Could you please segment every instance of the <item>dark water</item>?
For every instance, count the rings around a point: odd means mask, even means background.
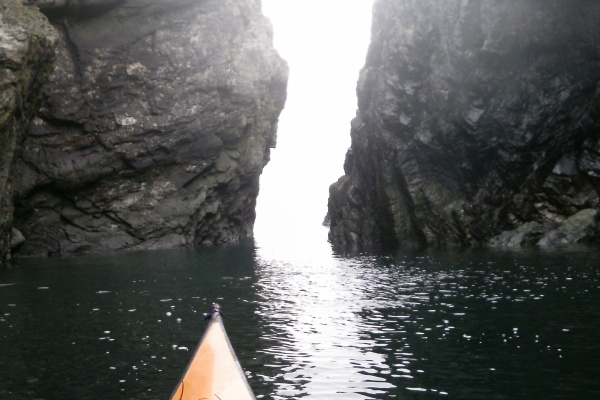
[[[563,249],[559,251],[449,251],[403,252],[393,256],[347,258],[297,250],[294,257],[282,258],[250,242],[237,246],[206,249],[25,261],[24,268],[0,272],[0,399],[166,399],[180,376],[204,328],[200,318],[214,300],[224,305],[227,331],[258,398],[271,399],[600,399],[600,251],[581,248]]]

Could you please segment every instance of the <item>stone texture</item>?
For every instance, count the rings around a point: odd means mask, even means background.
[[[253,0],[93,0],[63,1],[42,0],[36,2],[49,17],[60,34],[59,55],[54,73],[43,90],[44,102],[25,141],[23,154],[18,165],[20,180],[16,190],[15,225],[27,240],[18,248],[21,255],[47,255],[106,251],[167,248],[197,244],[205,245],[238,241],[252,233],[259,177],[275,142],[277,121],[285,101],[287,80],[287,66],[273,48],[271,27],[260,11],[260,3]]]
[[[20,244],[18,238],[14,237],[12,228],[13,206],[12,195],[15,178],[14,169],[14,160],[20,149],[22,139],[39,103],[38,97],[42,84],[51,72],[57,38],[56,33],[46,19],[36,8],[25,5],[19,0],[2,0],[0,7],[0,267],[7,266],[10,256],[11,241],[14,245]]]
[[[340,249],[396,248],[406,246],[457,246],[482,245],[503,232],[515,231],[512,240],[495,240],[494,244],[516,245],[531,244],[550,245],[556,241],[549,232],[563,226],[583,210],[599,210],[600,175],[600,2],[584,0],[526,0],[515,2],[496,0],[428,0],[410,1],[380,0],[375,2],[371,46],[358,83],[359,109],[351,127],[352,144],[345,163],[345,175],[331,187],[329,204],[330,240]],[[598,241],[598,227],[593,218],[591,224],[577,224],[580,233],[561,235],[560,242]]]

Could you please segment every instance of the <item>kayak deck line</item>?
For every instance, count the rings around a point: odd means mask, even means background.
[[[222,313],[219,305],[214,304],[211,313],[207,314],[208,325],[200,342],[179,383],[171,395],[170,400],[256,400],[227,335],[222,319]]]

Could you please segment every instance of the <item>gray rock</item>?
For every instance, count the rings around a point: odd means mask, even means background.
[[[14,228],[12,228],[11,231],[10,248],[12,249],[17,247],[25,242],[25,238],[21,232]]]
[[[599,211],[595,209],[584,209],[569,217],[555,229],[550,230],[544,234],[538,243],[539,246],[548,247],[597,241],[600,237]]]
[[[532,221],[523,224],[513,230],[503,232],[489,241],[490,246],[497,247],[509,247],[530,246],[537,245],[540,240],[551,227]],[[556,224],[552,224],[552,227],[556,227]]]
[[[123,2],[123,0],[29,0],[30,3],[34,4],[43,10],[63,10],[67,8],[70,8],[76,11],[82,12],[80,11],[85,8],[92,9],[95,7],[108,6],[112,6]]]
[[[559,222],[546,222],[544,225],[536,222],[528,222],[521,225],[513,230],[503,232],[489,241],[489,245],[497,247],[507,247],[530,246],[535,245],[543,247],[553,247],[597,241],[600,237],[599,212],[595,209],[584,209]]]
[[[10,255],[13,214],[13,187],[15,179],[14,160],[20,150],[22,139],[38,105],[41,86],[51,72],[57,38],[56,33],[43,15],[35,8],[24,5],[21,0],[3,0],[0,6],[0,267],[6,266]]]
[[[59,57],[50,81],[44,88],[44,102],[25,141],[23,154],[20,159],[15,224],[28,240],[18,249],[21,255],[38,255],[167,248],[197,244],[204,245],[237,241],[252,234],[259,177],[275,142],[277,121],[286,98],[287,66],[273,48],[271,27],[254,0],[124,0],[118,1],[38,1],[60,33]]]
[[[329,203],[330,241],[340,249],[395,248],[409,246],[458,246],[483,245],[503,232],[522,228],[515,237],[501,242],[520,245],[541,239],[545,230],[585,209],[599,210],[600,176],[600,3],[595,1],[529,0],[510,2],[495,0],[433,0],[411,1],[381,0],[375,3],[371,45],[357,88],[359,109],[351,129],[352,144],[345,163],[345,176],[332,186]]]

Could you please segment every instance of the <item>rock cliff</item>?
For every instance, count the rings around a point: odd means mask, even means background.
[[[17,254],[34,256],[118,250],[154,249],[199,244],[203,245],[236,241],[252,233],[259,177],[275,142],[277,121],[286,98],[287,66],[273,48],[270,23],[262,16],[258,0],[36,0],[36,4],[49,18],[59,34],[58,57],[54,71],[43,89],[43,103],[24,142],[17,164],[16,204],[14,225],[26,237]]]
[[[552,245],[599,240],[600,145],[600,2],[587,0],[523,0],[516,2],[496,0],[379,0],[375,2],[370,50],[357,87],[359,108],[351,129],[352,144],[345,161],[345,175],[332,185],[329,199],[330,241],[339,248],[348,249],[440,245]]]
[[[12,231],[13,204],[12,197],[14,181],[14,160],[20,148],[23,137],[39,103],[39,95],[41,87],[51,71],[54,58],[57,35],[44,16],[39,13],[36,8],[26,6],[19,0],[3,0],[0,6],[0,267],[6,265],[10,256],[11,239],[14,247],[20,242],[20,236],[16,231]]]

